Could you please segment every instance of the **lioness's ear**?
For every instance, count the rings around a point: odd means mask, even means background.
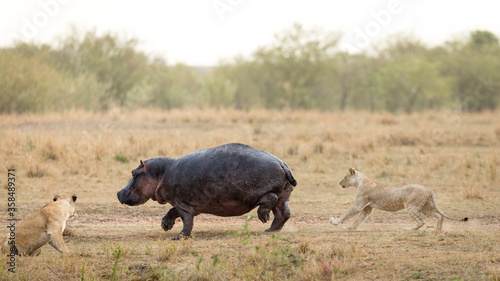
[[[56,200],[60,199],[62,198],[58,195],[55,195],[53,199],[53,201],[58,201]]]
[[[77,197],[74,193],[72,196],[72,201],[75,202],[77,198]]]
[[[355,173],[355,169],[354,168],[350,168],[349,171],[350,175],[354,175]]]

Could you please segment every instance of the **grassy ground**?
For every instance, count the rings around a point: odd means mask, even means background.
[[[104,114],[75,111],[58,114],[1,116],[0,163],[2,195],[1,224],[7,226],[7,169],[16,168],[16,217],[24,218],[51,200],[52,196],[77,194],[77,217],[72,220],[65,240],[70,250],[69,255],[61,255],[50,246],[44,246],[40,257],[18,257],[15,274],[9,273],[6,261],[1,261],[0,280],[344,280],[500,280],[500,177],[497,173],[500,160],[500,116],[497,112],[468,115],[451,112],[431,112],[409,115],[374,114],[361,112],[329,113],[294,111],[175,110],[167,112],[144,110],[130,112],[113,110]],[[195,150],[219,145],[227,142],[242,142],[270,152],[287,162],[298,182],[290,201],[292,216],[281,232],[272,234],[262,233],[269,225],[258,222],[255,210],[244,216],[228,218],[202,215],[195,218],[194,238],[183,241],[169,241],[182,227],[180,220],[169,233],[160,228],[160,220],[170,207],[151,202],[137,207],[120,206],[115,194],[130,179],[130,171],[138,165],[140,160],[158,156],[179,157]],[[451,216],[471,218],[467,223],[445,220],[442,232],[434,232],[435,218],[428,218],[420,231],[402,231],[413,223],[404,211],[393,213],[377,211],[354,232],[328,224],[328,217],[340,215],[349,208],[355,193],[354,189],[341,190],[338,183],[350,167],[355,167],[378,182],[390,184],[420,183],[434,190],[441,209]],[[0,234],[7,233],[7,227],[1,227]]]

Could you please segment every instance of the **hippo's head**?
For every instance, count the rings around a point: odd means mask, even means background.
[[[148,160],[143,163],[141,159],[139,166],[136,169],[132,170],[132,178],[124,188],[116,194],[120,202],[120,203],[132,206],[141,205],[148,201],[149,199],[154,198],[158,180],[148,172]]]

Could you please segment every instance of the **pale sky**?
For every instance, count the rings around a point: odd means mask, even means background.
[[[373,44],[379,44],[393,34],[405,34],[413,36],[432,46],[451,40],[465,37],[471,31],[479,29],[491,31],[500,37],[500,1],[486,0],[462,1],[440,0],[436,1],[424,0],[357,0],[353,1],[323,0],[296,1],[290,0],[245,0],[161,1],[143,0],[139,1],[97,0],[28,0],[16,1],[0,0],[0,47],[12,46],[13,38],[55,45],[58,37],[69,33],[71,24],[83,31],[94,29],[99,33],[111,31],[123,36],[137,38],[141,42],[140,49],[151,55],[163,56],[169,64],[180,62],[193,66],[214,66],[222,59],[229,59],[237,55],[249,56],[257,47],[272,43],[274,34],[289,28],[297,21],[306,28],[320,27],[326,30],[343,32],[344,36],[339,49],[353,52],[367,49]]]

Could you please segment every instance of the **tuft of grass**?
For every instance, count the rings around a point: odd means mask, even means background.
[[[129,163],[130,161],[127,157],[121,154],[116,154],[115,156],[115,160],[122,163]]]
[[[399,123],[397,119],[392,115],[386,114],[380,118],[380,124],[385,125],[395,125]]]
[[[419,272],[417,272],[406,278],[404,279],[407,280],[412,280],[410,279],[418,280],[425,279],[425,277],[424,276],[420,274],[420,269]]]
[[[81,273],[81,277],[80,279],[81,281],[85,281],[85,263],[86,262],[82,261]]]
[[[316,141],[313,146],[313,152],[317,154],[323,154],[324,151],[324,149],[325,151],[323,142]]]
[[[40,178],[44,177],[47,173],[47,171],[46,170],[42,168],[37,164],[38,165],[32,166],[27,170],[26,176],[29,178]]]
[[[474,185],[463,187],[460,192],[461,196],[463,199],[478,200],[484,200],[483,190],[482,189],[478,184],[474,184]]]
[[[56,156],[55,152],[51,151],[44,151],[43,155],[46,160],[56,160],[57,158],[57,154]]]
[[[53,161],[58,159],[58,155],[57,154],[60,149],[54,145],[51,138],[49,138],[46,142],[42,149],[42,155],[45,161],[46,160],[51,160]]]
[[[250,241],[250,233],[249,235],[248,228],[249,228],[248,223],[255,218],[251,215],[248,215],[245,219],[243,226],[243,228],[239,231],[236,232],[232,231],[230,232],[233,237],[239,240],[242,244],[243,245],[248,245]]]
[[[162,262],[172,260],[176,258],[178,256],[179,252],[178,248],[176,246],[178,241],[173,241],[169,240],[162,243],[159,243],[159,252],[158,261]]]
[[[261,122],[258,122],[250,124],[252,125],[253,133],[254,135],[258,135],[262,134],[263,130],[263,124]]]
[[[204,260],[204,259],[203,257],[199,257],[196,262],[196,270],[198,271],[200,270],[200,266],[201,264]]]
[[[499,162],[498,158],[496,154],[494,154],[488,164],[488,170],[490,178],[490,181],[493,182],[496,180],[497,174],[497,168],[499,164]]]
[[[304,242],[300,242],[298,247],[299,253],[304,254],[305,254],[312,250],[311,249],[310,242],[308,241],[302,241]]]
[[[110,280],[113,281],[119,280],[119,278],[117,276],[118,268],[118,264],[122,256],[122,252],[120,246],[116,246],[118,247],[113,251],[114,263],[112,267],[111,266],[112,271]]]

